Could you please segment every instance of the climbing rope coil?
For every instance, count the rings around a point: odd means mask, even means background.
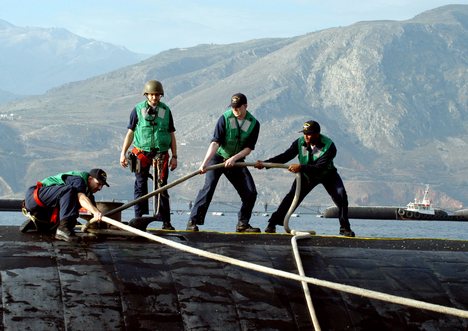
[[[300,173],[296,173],[296,192],[295,197],[284,221],[284,227],[287,232],[293,235],[291,242],[297,266],[300,275],[272,268],[206,251],[169,240],[141,230],[137,229],[105,216],[102,217],[102,221],[120,229],[179,250],[221,262],[241,267],[247,269],[271,275],[301,282],[303,287],[309,311],[315,330],[321,330],[313,306],[307,283],[364,297],[406,306],[464,318],[468,318],[468,311],[459,309],[393,295],[380,292],[323,280],[305,276],[296,240],[311,237],[310,233],[293,230],[289,228],[289,218],[295,209],[297,204],[300,190]],[[106,216],[130,207],[142,200],[147,199],[201,173],[196,171],[164,186],[137,199],[105,213]],[[264,163],[265,168],[288,168],[289,165],[269,163]],[[241,167],[248,166],[254,166],[256,163],[238,162],[235,166]],[[207,170],[212,170],[225,166],[221,163],[207,168]],[[87,225],[97,221],[91,219]]]

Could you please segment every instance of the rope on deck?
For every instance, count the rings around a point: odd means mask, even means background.
[[[302,262],[297,243],[297,240],[300,239],[311,238],[311,233],[297,232],[294,229],[292,232],[293,236],[291,239],[291,243],[296,263],[300,276],[306,276],[304,271]],[[308,286],[307,282],[301,281],[309,312],[315,331],[322,331],[314,308],[311,295]]]
[[[297,281],[304,282],[344,292],[369,298],[388,302],[407,306],[460,317],[464,318],[468,318],[468,311],[463,310],[425,302],[413,299],[406,298],[353,286],[341,284],[309,277],[303,276],[288,272],[268,267],[206,251],[169,240],[137,229],[104,216],[103,215],[102,220],[109,224],[124,230],[171,247],[193,254],[221,262],[260,272],[267,274]]]
[[[299,259],[298,267],[300,275],[240,260],[188,246],[142,231],[112,219],[106,216],[125,209],[183,182],[199,174],[199,170],[174,181],[135,200],[105,213],[101,220],[107,223],[124,230],[146,238],[186,252],[229,264],[275,276],[298,281],[302,283],[315,329],[320,330],[315,314],[307,285],[307,283],[369,298],[407,306],[455,316],[464,318],[468,318],[468,311],[425,302],[352,286],[326,281],[311,277],[306,277],[303,271],[302,264]],[[299,237],[305,237],[305,233],[290,229],[288,224],[289,218],[295,210],[299,197],[301,181],[301,177],[300,173],[296,173],[296,190],[294,199],[286,215],[284,222],[285,231]],[[288,168],[290,165],[271,163],[264,163],[264,168]],[[254,166],[256,163],[238,162],[234,166],[241,167],[250,166]],[[224,166],[224,162],[211,166],[207,167],[207,171],[216,169]]]

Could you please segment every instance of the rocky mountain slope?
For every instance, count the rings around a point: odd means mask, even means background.
[[[467,41],[468,5],[456,5],[442,7],[423,13],[408,21],[384,21],[360,22],[347,27],[334,28],[286,39],[262,39],[227,45],[201,45],[187,49],[175,49],[163,52],[135,65],[126,67],[107,74],[56,88],[43,95],[0,107],[0,111],[13,113],[16,120],[0,121],[0,174],[0,196],[19,194],[38,179],[58,171],[99,166],[108,170],[112,188],[102,193],[106,198],[131,199],[133,178],[130,172],[119,167],[118,159],[130,111],[135,103],[142,99],[141,92],[144,82],[152,78],[163,81],[166,94],[164,100],[173,109],[179,145],[179,167],[170,177],[175,179],[196,170],[208,146],[216,120],[227,105],[232,94],[241,90],[249,97],[249,110],[261,121],[261,132],[257,148],[247,161],[262,159],[283,151],[296,138],[303,122],[314,118],[322,124],[323,132],[334,140],[338,148],[336,163],[348,189],[350,203],[356,205],[404,205],[424,188],[424,182],[431,185],[431,197],[439,207],[457,209],[468,203],[467,177],[468,173],[467,138],[468,45]],[[289,188],[293,177],[279,170],[260,171],[253,169],[259,193],[259,202],[277,203]],[[202,175],[171,190],[173,197],[180,199],[193,199],[203,180]],[[227,181],[222,181],[214,199],[237,202],[237,196]],[[323,189],[319,188],[303,203],[314,205],[332,203]]]

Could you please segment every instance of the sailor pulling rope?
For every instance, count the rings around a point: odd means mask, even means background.
[[[121,206],[114,209],[106,212],[103,216],[108,216],[126,209],[144,200],[146,200],[167,190],[195,176],[201,174],[199,170],[196,171],[176,180],[149,193],[141,197]],[[285,217],[284,222],[284,228],[287,233],[291,233],[291,229],[289,227],[289,220],[297,205],[300,191],[301,187],[301,178],[300,173],[296,173],[296,193],[293,201]],[[285,164],[269,163],[263,163],[264,167],[271,168],[281,168],[288,169],[289,165]],[[256,163],[248,162],[237,162],[234,166],[236,167],[255,166]],[[215,165],[209,166],[206,170],[208,171],[224,167],[224,163],[220,163]]]

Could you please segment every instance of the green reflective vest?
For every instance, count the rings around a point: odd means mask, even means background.
[[[52,176],[46,178],[40,181],[43,185],[44,186],[63,185],[65,184],[64,177],[65,176],[76,176],[81,177],[84,181],[87,188],[88,184],[88,180],[89,174],[88,172],[70,171],[68,172],[62,173]]]
[[[160,152],[166,152],[170,148],[171,142],[171,135],[169,131],[170,117],[170,110],[168,106],[161,102],[159,102],[154,114],[148,114],[149,105],[147,101],[143,101],[135,106],[138,119],[138,122],[134,134],[134,146],[149,153],[152,149],[156,149]]]
[[[225,121],[225,125],[226,135],[225,140],[222,145],[218,149],[216,153],[226,159],[231,157],[241,151],[245,146],[245,142],[252,132],[256,124],[257,120],[247,111],[245,117],[243,121],[238,121],[233,112],[231,107],[223,114]]]
[[[324,135],[320,134],[320,139],[324,147],[318,148],[314,147],[310,153],[307,149],[305,139],[303,136],[299,138],[298,146],[299,150],[298,155],[299,163],[305,165],[309,164],[310,161],[315,161],[321,157],[330,147],[333,143],[331,139]],[[335,168],[332,160],[324,170],[328,170],[335,169]]]

